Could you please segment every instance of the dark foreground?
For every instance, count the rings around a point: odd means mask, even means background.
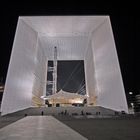
[[[140,117],[129,117],[125,116],[121,117],[103,118],[90,118],[90,119],[85,117],[79,118],[75,118],[74,116],[56,115],[54,117],[60,121],[73,129],[82,135],[90,140],[140,140]],[[23,113],[15,113],[13,114],[1,117],[0,118],[0,128],[1,128],[14,122],[20,119],[25,117],[25,114]],[[37,114],[40,115],[41,117],[41,114]],[[43,115],[45,115],[44,113]],[[26,127],[28,127],[27,125]]]
[[[59,120],[73,129],[78,132],[82,135],[90,140],[140,140],[140,118],[120,118],[112,119],[114,118],[107,119],[103,118],[105,119],[77,119],[71,118],[71,119],[59,117],[55,117]]]

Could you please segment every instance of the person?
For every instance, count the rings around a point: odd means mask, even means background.
[[[81,112],[81,115],[84,115],[83,109]]]
[[[41,113],[42,117],[44,114],[43,110]]]
[[[64,112],[62,110],[61,114],[62,116]]]
[[[67,110],[65,110],[64,115],[67,115]]]

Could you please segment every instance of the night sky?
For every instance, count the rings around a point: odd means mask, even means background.
[[[1,19],[0,26],[1,24],[0,36],[1,40],[0,45],[1,43],[0,50],[0,56],[1,60],[0,65],[0,78],[2,79],[3,76],[3,83],[5,83],[6,76],[8,68],[12,46],[16,28],[18,16],[27,15],[25,16],[34,15],[110,15],[113,31],[119,60],[126,94],[128,97],[128,92],[131,91],[135,93],[133,94],[140,94],[140,87],[139,89],[140,81],[140,66],[139,68],[140,60],[140,56],[138,53],[138,48],[139,46],[136,41],[136,38],[138,34],[136,30],[139,20],[137,17],[137,24],[136,21],[136,15],[135,11],[136,9],[133,4],[127,4],[129,3],[121,4],[123,3],[119,4],[114,3],[114,5],[108,4],[103,4],[103,3],[97,6],[95,4],[91,4],[73,3],[67,1],[59,4],[56,4],[55,2],[51,4],[47,3],[42,6],[36,5],[35,7],[34,3],[20,3],[19,5],[13,4],[1,5],[0,11],[1,15]]]
[[[73,93],[78,93],[84,95],[86,94],[85,77],[84,66],[84,61],[82,60],[77,60],[69,61],[71,60],[66,61],[66,60],[64,61],[60,60],[62,61],[58,61],[57,66],[57,92],[58,92],[62,89],[64,91],[65,91]],[[52,94],[52,84],[50,85],[51,84],[47,85],[47,93],[45,94],[49,95]],[[47,80],[50,81],[54,80],[53,79],[52,72],[48,72],[47,76]],[[48,61],[48,66],[53,67],[53,61]]]

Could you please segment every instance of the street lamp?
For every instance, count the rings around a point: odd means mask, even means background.
[[[134,94],[132,93],[134,92],[129,92],[130,95]]]

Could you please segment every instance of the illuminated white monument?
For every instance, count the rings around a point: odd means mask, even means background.
[[[46,94],[46,90],[47,64],[48,60],[53,60],[54,55],[53,51],[55,45],[59,51],[57,53],[57,60],[84,60],[85,74],[87,99],[88,101],[88,105],[96,105],[101,106],[115,110],[119,111],[123,110],[128,112],[127,104],[124,89],[118,60],[115,45],[114,39],[109,16],[31,16],[27,17],[19,17],[10,61],[9,66],[1,108],[2,115],[24,109],[32,106],[36,106],[43,103],[43,101],[40,97]]]

